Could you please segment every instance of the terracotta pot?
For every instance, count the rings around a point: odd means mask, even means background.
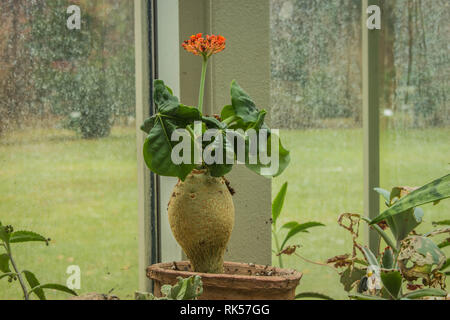
[[[163,285],[168,284],[172,285],[177,283],[177,277],[187,278],[193,275],[198,275],[202,278],[203,286],[203,293],[200,297],[200,300],[291,300],[295,298],[295,290],[302,276],[302,273],[288,269],[283,269],[267,266],[240,263],[224,262],[224,274],[197,273],[191,272],[191,264],[187,261],[182,262],[162,263],[150,266],[147,270],[147,276],[154,281],[154,294],[158,297],[162,296],[160,290]]]

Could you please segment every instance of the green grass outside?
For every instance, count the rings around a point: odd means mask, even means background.
[[[79,265],[81,269],[81,292],[96,292],[107,293],[113,289],[112,293],[124,298],[131,298],[138,286],[137,201],[137,179],[135,133],[133,129],[125,129],[115,128],[109,137],[101,140],[84,140],[77,138],[72,132],[56,130],[34,130],[16,134],[0,139],[0,220],[5,224],[12,224],[17,229],[32,230],[51,238],[53,242],[47,247],[41,243],[16,244],[12,246],[19,267],[33,271],[42,283],[53,282],[65,284],[68,276],[65,272],[69,265]],[[0,283],[0,299],[21,298],[19,283],[11,285],[4,278]],[[48,298],[67,298],[65,294],[48,293]]]
[[[114,128],[110,137],[99,140],[83,141],[69,131],[53,130],[30,130],[0,138],[0,220],[5,224],[12,224],[18,229],[31,229],[53,239],[49,247],[39,243],[14,245],[13,249],[19,266],[34,272],[42,283],[50,282],[65,283],[67,278],[66,269],[69,265],[80,265],[82,273],[82,292],[112,292],[122,298],[131,298],[138,285],[137,204],[137,181],[135,134],[133,128]],[[274,196],[285,181],[289,182],[288,194],[279,224],[292,220],[307,221],[313,220],[325,223],[326,227],[311,229],[310,233],[293,238],[291,242],[301,244],[300,254],[310,259],[322,262],[332,256],[351,250],[351,240],[348,234],[336,224],[337,216],[343,212],[362,212],[363,205],[362,144],[362,131],[357,129],[334,130],[282,131],[283,142],[291,151],[292,163],[283,175],[274,180],[273,187]],[[413,130],[382,136],[382,186],[386,188],[397,185],[421,185],[449,171],[449,129],[433,129],[425,131]],[[304,273],[299,291],[315,291],[325,293],[337,298],[345,298],[336,273],[331,269],[306,263],[295,257],[286,257],[284,266],[298,269]],[[430,228],[431,222],[448,216],[449,203],[444,202],[435,207],[426,206],[424,229]],[[0,281],[0,299],[21,298],[18,282],[11,285],[4,279]],[[66,298],[64,294],[48,293],[48,298]]]

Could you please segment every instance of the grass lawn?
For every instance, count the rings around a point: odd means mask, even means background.
[[[0,138],[0,220],[5,224],[13,224],[16,229],[31,229],[53,239],[49,248],[40,243],[14,245],[13,249],[19,266],[34,272],[42,283],[50,282],[65,283],[68,276],[65,272],[68,265],[79,265],[82,273],[81,292],[112,292],[122,298],[131,298],[138,285],[136,148],[134,128],[115,128],[109,138],[89,141],[78,139],[71,132],[58,130],[31,130]],[[299,252],[310,260],[323,261],[332,256],[351,250],[351,240],[348,234],[336,224],[338,214],[344,212],[362,212],[363,205],[362,144],[362,131],[355,129],[338,130],[283,131],[283,142],[291,151],[292,163],[283,175],[274,180],[273,191],[274,196],[285,181],[289,182],[288,193],[280,224],[291,220],[308,221],[313,220],[325,223],[326,227],[311,229],[310,233],[293,238],[290,243],[299,243],[303,246]],[[449,128],[384,135],[382,139],[382,187],[389,188],[396,185],[421,185],[449,172]],[[301,270],[304,274],[299,290],[323,292],[337,298],[345,298],[336,273],[331,269],[306,263],[295,257],[285,257],[285,266]],[[432,221],[448,216],[450,205],[444,202],[435,207],[427,206],[424,227],[428,228]],[[21,298],[18,282],[11,285],[4,279],[0,283],[0,299]],[[48,298],[66,298],[64,294],[48,293]]]
[[[82,140],[74,136],[72,132],[57,130],[34,130],[16,134],[0,139],[0,219],[3,224],[13,224],[16,230],[32,230],[51,238],[53,242],[47,247],[41,243],[15,244],[13,248],[19,267],[33,271],[42,283],[54,282],[64,284],[68,276],[65,271],[69,265],[78,265],[81,269],[81,292],[112,292],[122,298],[131,298],[138,286],[137,201],[137,179],[135,133],[133,129],[115,128],[108,138],[97,140]],[[19,283],[10,285],[4,278],[0,283],[0,299],[21,298]],[[67,298],[66,294],[48,293],[48,298]]]

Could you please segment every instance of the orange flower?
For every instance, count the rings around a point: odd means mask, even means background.
[[[191,36],[189,40],[187,40],[182,43],[182,47],[187,51],[199,56],[203,56],[204,58],[208,58],[212,55],[220,52],[224,50],[226,45],[226,40],[223,36],[219,35],[207,35],[204,38],[202,33],[200,33]]]

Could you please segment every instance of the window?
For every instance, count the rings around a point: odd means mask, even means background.
[[[289,184],[282,221],[317,221],[325,223],[327,227],[312,229],[310,233],[297,236],[292,242],[301,244],[300,254],[312,260],[322,262],[331,257],[349,251],[351,240],[350,235],[336,224],[338,214],[346,212],[364,213],[364,193],[369,192],[364,182],[363,152],[364,148],[378,150],[377,139],[380,135],[380,159],[371,158],[372,165],[380,166],[380,186],[387,189],[397,186],[420,186],[448,172],[448,138],[449,134],[448,73],[449,11],[441,9],[449,5],[443,1],[426,2],[418,0],[380,1],[382,13],[382,26],[377,44],[379,61],[370,61],[377,66],[364,76],[372,77],[376,71],[379,82],[379,124],[366,145],[363,138],[362,79],[363,74],[362,47],[361,1],[339,1],[273,0],[271,4],[272,73],[272,122],[283,130],[287,147],[291,149],[292,163],[285,173],[273,181],[273,197],[286,180]],[[346,294],[339,283],[339,276],[329,268],[309,264],[294,256],[284,258],[287,266],[297,268],[305,273],[301,287],[303,291],[314,291],[321,287],[322,291],[334,297],[346,298]],[[424,227],[429,231],[431,221],[443,219],[448,211],[448,203],[435,207],[427,206]],[[385,208],[380,199],[380,210]],[[369,115],[369,121],[378,120]]]
[[[81,267],[81,292],[111,292],[124,298],[130,297],[137,287],[138,280],[137,217],[137,185],[134,58],[134,14],[132,1],[107,0],[99,1],[23,1],[7,0],[0,4],[1,27],[0,36],[0,219],[4,224],[12,224],[16,230],[33,230],[52,239],[50,246],[32,243],[14,247],[19,266],[33,271],[42,283],[66,283],[68,266],[75,265]],[[67,13],[67,8],[75,3],[81,8],[80,29],[69,29],[66,22],[73,13]],[[0,298],[7,299],[18,296],[14,288],[5,281],[0,283]],[[67,296],[49,293],[48,298],[65,298]]]

